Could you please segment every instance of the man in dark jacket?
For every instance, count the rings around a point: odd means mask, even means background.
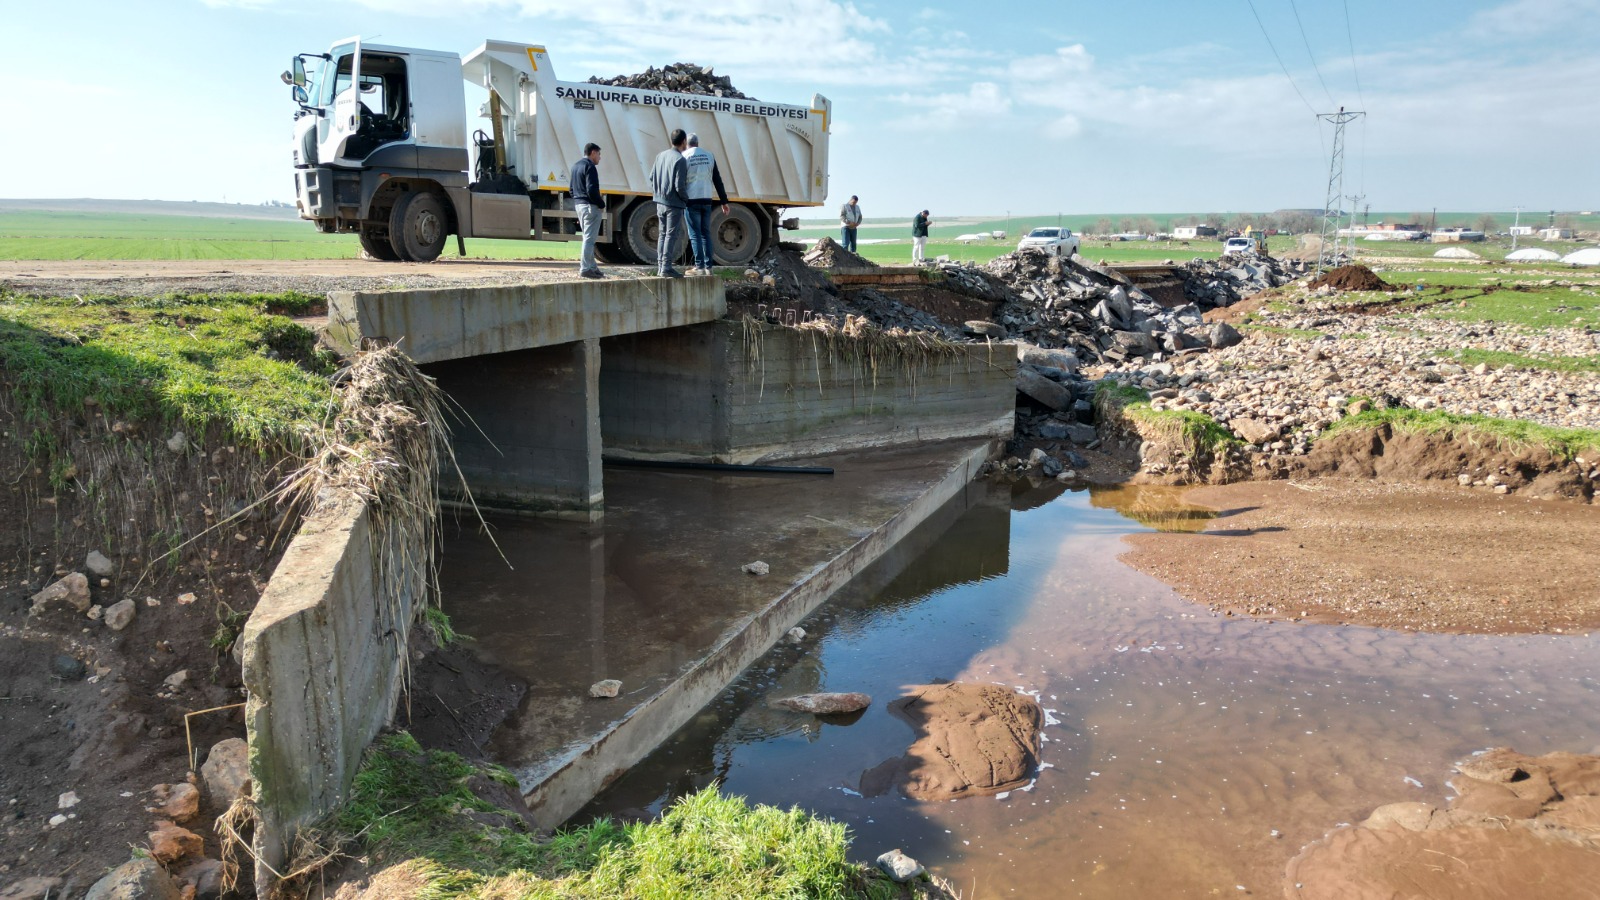
[[[923,265],[925,261],[925,249],[931,223],[929,216],[929,211],[925,209],[915,215],[912,225],[913,247],[912,261],[914,265]]]
[[[670,136],[671,148],[663,151],[656,157],[652,166],[650,177],[658,218],[658,276],[682,279],[683,275],[672,266],[679,249],[678,237],[683,230],[685,211],[688,205],[687,188],[687,166],[682,153],[688,139],[684,129],[674,129]]]
[[[584,156],[574,163],[569,182],[575,209],[583,233],[580,273],[581,277],[592,278],[604,277],[597,267],[595,257],[595,246],[600,229],[605,205],[599,186],[598,166],[601,156],[601,147],[591,142],[584,146]]]

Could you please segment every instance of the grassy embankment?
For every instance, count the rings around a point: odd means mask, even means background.
[[[310,433],[321,428],[333,405],[327,379],[333,370],[333,358],[316,347],[314,333],[287,317],[321,301],[302,294],[189,296],[136,299],[78,298],[34,298],[0,290],[0,355],[12,402],[23,423],[42,426],[61,416],[87,413],[143,425],[184,427],[193,435],[213,434],[263,452],[291,451],[303,446]],[[52,430],[34,426],[24,438],[32,453],[49,455]]]
[[[345,807],[332,824],[333,840],[356,840],[372,871],[395,867],[379,878],[408,886],[411,895],[442,899],[475,898],[648,900],[774,898],[892,898],[904,895],[885,876],[847,861],[848,833],[843,825],[792,810],[748,806],[742,798],[722,796],[713,787],[682,799],[656,821],[627,825],[604,820],[539,839],[524,828],[520,817],[483,796],[516,789],[515,779],[501,768],[476,766],[451,753],[422,750],[407,734],[383,737],[368,754]]]

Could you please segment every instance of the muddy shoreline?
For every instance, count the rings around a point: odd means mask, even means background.
[[[1590,505],[1493,494],[1463,486],[1321,478],[1302,481],[1255,481],[1197,488],[1184,493],[1182,503],[1217,511],[1198,533],[1158,532],[1129,536],[1124,561],[1220,614],[1446,633],[1575,633],[1600,629],[1600,595],[1593,547],[1600,546],[1600,517]]]

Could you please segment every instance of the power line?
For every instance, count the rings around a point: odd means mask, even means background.
[[[1254,5],[1252,0],[1246,0],[1255,18],[1262,33],[1286,77],[1297,95],[1311,112],[1316,116],[1316,110],[1303,95],[1288,70],[1265,28]]]
[[[1310,60],[1318,80],[1325,92],[1331,105],[1334,101],[1322,76],[1310,46],[1309,41],[1299,15],[1295,0],[1289,1]]]
[[[1365,108],[1365,104],[1356,63],[1356,57],[1348,5],[1348,0],[1344,0],[1344,11],[1347,28],[1347,37],[1349,42],[1352,71],[1358,92],[1358,99]]]

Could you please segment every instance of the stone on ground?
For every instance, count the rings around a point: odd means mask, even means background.
[[[613,678],[596,682],[589,690],[590,698],[602,699],[615,698],[619,694],[622,682]]]
[[[155,829],[147,834],[151,854],[153,858],[160,862],[169,864],[188,856],[201,856],[204,852],[204,841],[199,835],[168,820],[158,820],[155,824]]]
[[[39,614],[51,606],[68,605],[78,612],[85,613],[92,604],[88,579],[83,573],[71,573],[34,594],[31,599],[31,614]]]
[[[86,567],[92,574],[102,577],[108,577],[115,573],[115,563],[98,550],[91,550],[88,554],[86,560]]]
[[[218,743],[212,747],[200,771],[205,793],[212,805],[220,810],[228,807],[239,797],[250,791],[251,778],[248,766],[248,749],[245,740],[237,738],[229,738]]]
[[[166,871],[153,859],[146,857],[134,858],[113,870],[94,884],[83,900],[180,900],[180,891]]]
[[[115,631],[120,631],[126,628],[133,620],[137,607],[136,603],[132,599],[126,598],[104,609],[102,616],[105,625]]]
[[[182,782],[175,784],[158,784],[152,790],[155,806],[146,809],[149,812],[155,813],[180,824],[186,823],[198,815],[200,794],[194,785]]]

